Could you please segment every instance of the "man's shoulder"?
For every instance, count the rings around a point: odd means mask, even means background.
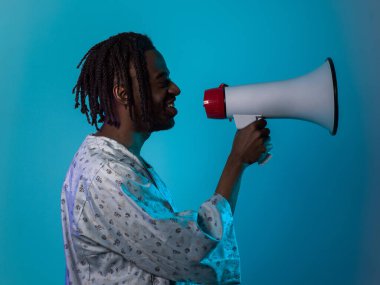
[[[98,153],[92,157],[89,163],[88,168],[83,174],[86,178],[95,188],[101,184],[112,182],[116,182],[116,184],[125,183],[129,181],[142,182],[143,176],[141,170],[133,159],[129,157],[119,157],[111,156],[102,153]]]
[[[98,170],[102,169],[109,173],[111,169],[117,174],[125,176],[128,173],[139,172],[135,160],[131,157],[125,153],[121,152],[119,149],[115,148],[113,144],[106,140],[100,140],[100,142],[94,138],[90,136],[88,136],[84,145],[84,149],[87,149],[83,153],[87,155],[87,159],[90,160],[92,165]]]
[[[70,191],[76,192],[81,183],[86,190],[92,186],[101,186],[98,184],[106,184],[106,181],[116,182],[121,182],[125,183],[130,180],[138,183],[142,183],[146,182],[141,168],[132,157],[119,152],[106,144],[98,143],[98,141],[90,137],[87,137],[76,152],[66,176],[65,185],[70,185]]]

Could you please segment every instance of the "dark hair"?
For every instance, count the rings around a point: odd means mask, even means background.
[[[132,63],[136,71],[137,78],[141,100],[142,120],[151,124],[150,112],[151,108],[151,90],[149,82],[149,75],[146,64],[144,52],[155,48],[149,36],[131,32],[117,34],[95,45],[86,53],[77,66],[78,69],[84,62],[76,84],[72,91],[75,95],[75,108],[79,107],[79,94],[81,101],[81,113],[86,114],[88,123],[95,126],[98,131],[99,129],[97,123],[102,122],[106,119],[108,124],[120,127],[120,121],[116,112],[113,97],[113,90],[115,79],[118,86],[122,85],[126,90],[128,95],[127,100],[131,118],[135,121],[135,115],[134,111],[135,105],[132,88],[132,80],[128,70]],[[86,96],[88,96],[90,111],[86,104]],[[98,114],[100,118],[97,122]]]

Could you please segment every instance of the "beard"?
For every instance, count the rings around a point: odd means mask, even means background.
[[[175,125],[174,116],[169,115],[165,110],[159,109],[155,109],[149,114],[147,114],[148,120],[149,121],[144,121],[141,114],[136,114],[135,121],[135,130],[141,132],[152,132],[164,130],[169,130]]]
[[[162,114],[155,114],[157,115],[152,117],[151,126],[151,131],[169,130],[170,129],[174,126],[175,123],[174,118],[173,116],[170,116],[164,113],[160,113]]]

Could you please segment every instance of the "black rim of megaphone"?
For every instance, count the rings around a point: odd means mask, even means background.
[[[334,64],[332,58],[328,57],[327,60],[329,63],[332,75],[333,84],[334,92],[334,124],[333,129],[331,134],[334,135],[337,133],[338,123],[338,118],[339,118],[338,114],[339,110],[338,105],[338,91],[336,75]]]

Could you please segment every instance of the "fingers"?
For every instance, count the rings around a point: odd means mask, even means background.
[[[264,145],[266,149],[266,151],[270,152],[269,151],[273,148],[273,146],[270,140],[270,137],[267,137],[269,138],[265,141]]]
[[[258,143],[257,147],[260,152],[266,152],[267,148],[265,143],[265,139],[263,138],[259,138],[257,142]]]
[[[270,138],[269,134],[270,136],[270,130],[267,128],[265,128],[260,130],[256,130],[255,129],[253,138],[256,139],[257,139],[264,142],[268,140]]]
[[[267,144],[265,141],[260,147],[260,151],[263,153],[268,152],[273,148],[272,145],[273,144]]]
[[[267,121],[263,118],[261,119],[259,119],[253,122],[241,129],[240,129],[236,131],[251,130],[258,130],[262,129],[267,125]]]
[[[266,128],[264,128],[260,130],[255,131],[258,132],[260,134],[258,138],[258,142],[261,147],[261,151],[266,152],[271,150],[272,149],[270,133],[270,129]]]
[[[269,137],[270,131],[268,128],[264,128],[259,132],[261,133],[260,136],[265,138]]]
[[[262,129],[267,125],[267,121],[263,118],[264,119],[260,119],[254,122],[254,124],[253,124],[256,129]]]

